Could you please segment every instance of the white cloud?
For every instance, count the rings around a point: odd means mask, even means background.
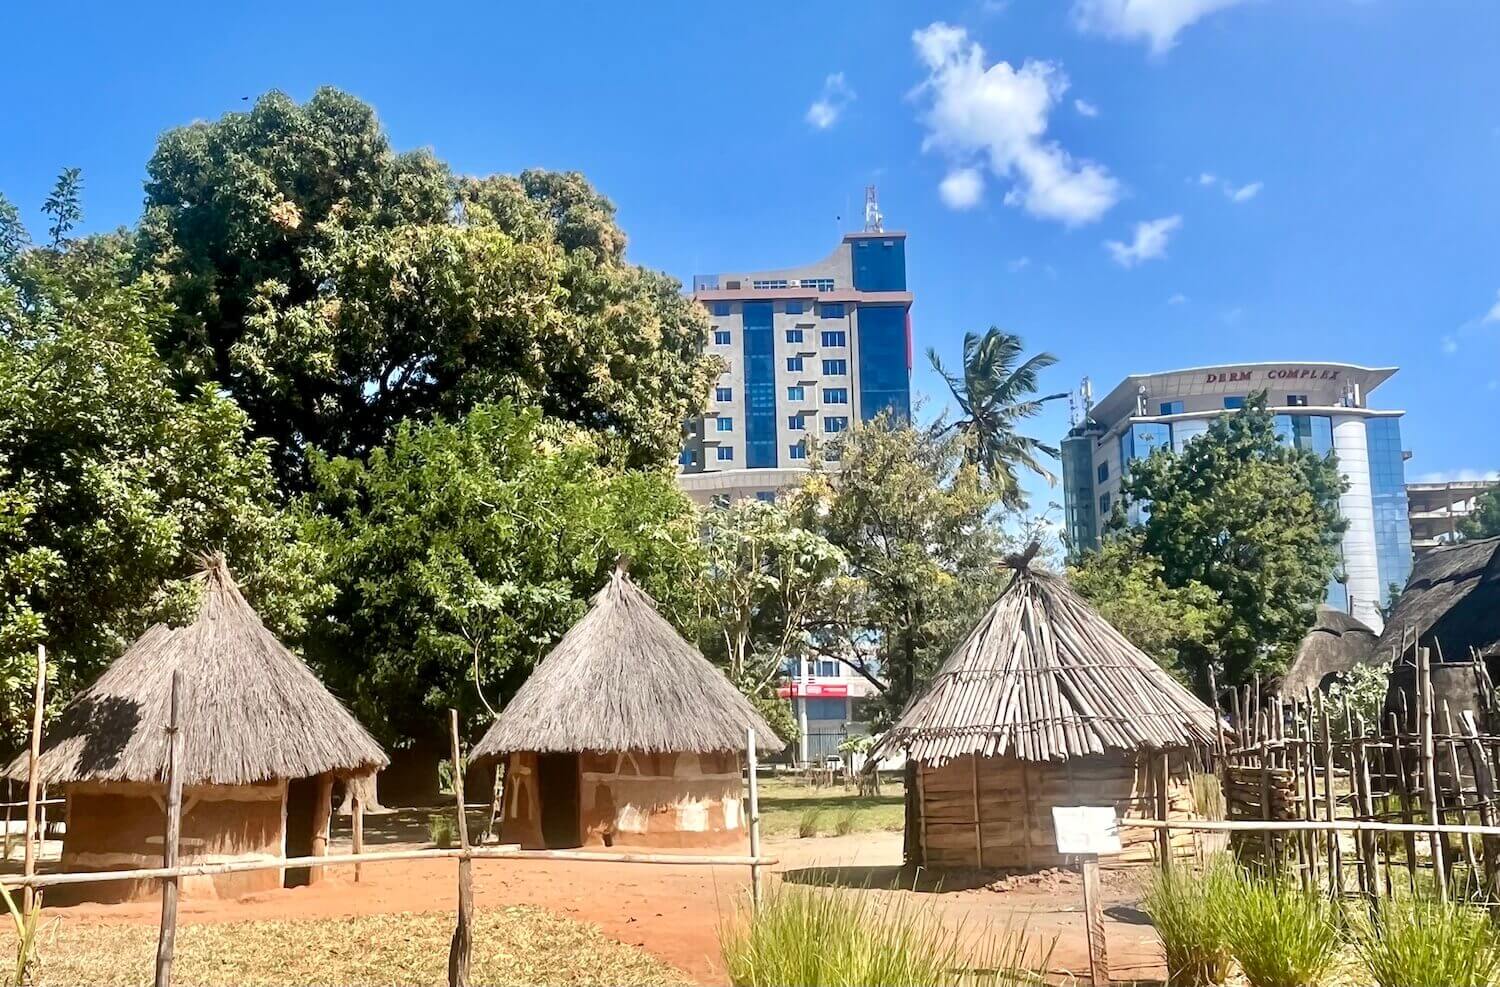
[[[1073,22],[1079,30],[1121,40],[1147,42],[1153,54],[1162,54],[1172,47],[1183,30],[1209,14],[1238,5],[1246,0],[1074,0],[1072,11]]]
[[[1208,172],[1202,172],[1198,177],[1198,184],[1205,186],[1210,186],[1215,184],[1218,180],[1217,176]]]
[[[1497,297],[1495,302],[1480,320],[1481,325],[1487,324],[1500,323],[1500,291],[1497,291]]]
[[[1099,116],[1099,110],[1097,106],[1080,98],[1074,100],[1074,107],[1077,113],[1084,117],[1093,118]]]
[[[1441,348],[1443,353],[1449,355],[1456,353],[1459,347],[1457,340],[1453,335],[1445,335],[1441,341]]]
[[[1034,216],[1074,226],[1098,220],[1120,198],[1119,183],[1102,164],[1076,159],[1055,141],[1046,140],[1048,117],[1068,88],[1068,81],[1059,67],[1052,62],[1027,60],[1018,69],[1003,61],[986,66],[984,48],[969,39],[967,30],[938,21],[913,33],[912,41],[929,75],[914,92],[928,103],[922,115],[927,130],[922,149],[942,152],[956,169],[972,169],[984,162],[996,177],[1012,181],[1004,202],[1021,207]]]
[[[1426,483],[1471,482],[1500,480],[1500,471],[1468,468],[1425,473],[1417,476],[1414,482]]]
[[[1154,220],[1140,222],[1135,225],[1132,241],[1128,244],[1118,241],[1106,241],[1105,245],[1115,262],[1128,269],[1148,260],[1164,257],[1171,234],[1181,227],[1182,221],[1178,214]]]
[[[848,85],[842,72],[829,74],[825,79],[822,91],[818,98],[811,104],[806,112],[805,119],[814,129],[825,130],[836,124],[845,109],[855,98],[855,93]]]
[[[1028,268],[1031,263],[1031,259],[1027,256],[1022,256],[1009,261],[1006,268],[1012,273],[1018,273]]]
[[[1487,385],[1487,390],[1492,392],[1495,391],[1500,391],[1500,379],[1491,379]]]
[[[1263,188],[1263,181],[1255,181],[1236,188],[1225,182],[1224,191],[1226,195],[1232,202],[1239,203],[1246,202],[1258,195]]]
[[[1187,303],[1188,299],[1186,295],[1181,293],[1175,293],[1167,299],[1167,304],[1173,306],[1179,306]]]
[[[939,193],[943,202],[951,208],[958,210],[964,210],[976,206],[982,199],[985,180],[981,170],[973,167],[965,167],[952,170],[940,182]]]

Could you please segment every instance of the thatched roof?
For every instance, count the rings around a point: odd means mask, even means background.
[[[1308,689],[1318,690],[1329,675],[1342,673],[1370,659],[1376,643],[1376,635],[1371,628],[1345,612],[1326,605],[1319,605],[1313,626],[1300,642],[1297,654],[1283,678],[1278,691],[1282,696],[1295,697],[1304,695]]]
[[[201,583],[201,605],[195,621],[181,627],[154,624],[90,686],[76,696],[45,734],[40,777],[49,784],[90,780],[159,782],[165,775],[172,670],[180,669],[179,722],[183,737],[183,783],[237,785],[273,779],[295,779],[327,772],[360,772],[389,764],[381,747],[303,662],[285,648],[265,626],[241,594],[220,554],[205,558],[205,568],[193,578]],[[7,768],[8,777],[25,779],[28,764],[24,753]]]
[[[584,751],[710,752],[746,750],[748,728],[756,729],[758,749],[773,753],[785,747],[734,685],[660,615],[649,597],[619,568],[593,599],[591,607],[537,666],[473,751],[476,761],[515,751],[561,752]]]
[[[1216,714],[1125,638],[1078,595],[1060,575],[1030,570],[1023,561],[1005,591],[937,672],[927,690],[911,702],[896,725],[883,736],[878,749],[888,755],[908,748],[913,759],[936,764],[975,752],[981,756],[1009,755],[1030,761],[1051,761],[1114,750],[1154,750],[1212,745],[1216,736]]]
[[[1415,640],[1422,646],[1432,648],[1434,660],[1468,661],[1476,650],[1482,655],[1500,652],[1500,536],[1439,547],[1418,558],[1412,574],[1376,645],[1376,659],[1387,663]]]

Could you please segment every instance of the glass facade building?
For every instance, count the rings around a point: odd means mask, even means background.
[[[1402,448],[1399,418],[1378,418],[1368,421],[1366,427],[1371,497],[1374,514],[1376,552],[1383,600],[1391,587],[1403,588],[1409,578],[1413,564],[1409,511],[1404,474],[1405,455]]]
[[[768,302],[756,302],[743,305],[743,342],[744,364],[746,466],[750,468],[774,468],[777,464],[776,393],[774,357],[773,306]]]

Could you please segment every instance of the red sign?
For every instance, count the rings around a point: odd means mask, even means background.
[[[777,688],[777,695],[782,698],[804,697],[811,698],[825,698],[848,697],[848,685],[844,683],[820,683],[798,680],[794,680]]]
[[[1326,368],[1289,367],[1271,369],[1262,372],[1267,380],[1316,380],[1331,381],[1339,379],[1340,370]],[[1222,370],[1206,374],[1203,382],[1209,384],[1237,383],[1251,381],[1254,372],[1250,370]]]

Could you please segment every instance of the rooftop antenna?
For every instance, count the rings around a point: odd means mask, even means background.
[[[865,186],[864,227],[864,232],[883,232],[883,217],[879,208],[877,188],[874,184]]]
[[[1091,415],[1093,404],[1092,385],[1090,377],[1084,376],[1081,381],[1080,386],[1080,393],[1082,402],[1084,419],[1087,420]]]

